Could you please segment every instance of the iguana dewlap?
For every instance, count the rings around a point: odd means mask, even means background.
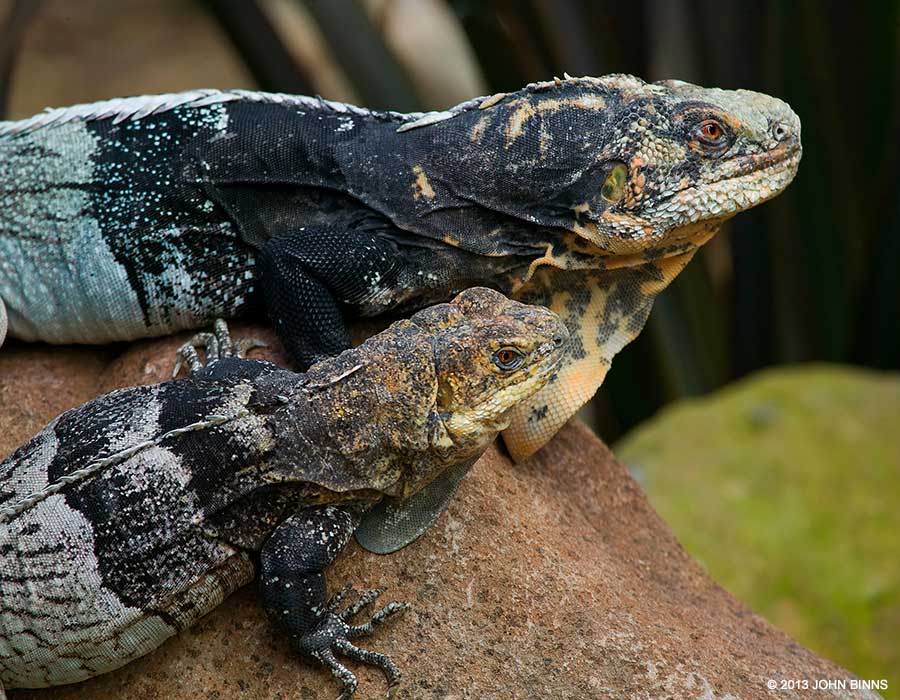
[[[114,669],[144,654],[189,625],[259,573],[263,604],[275,625],[288,634],[296,648],[326,665],[343,684],[342,698],[350,698],[357,682],[335,654],[379,666],[393,684],[400,673],[386,656],[360,649],[350,642],[405,606],[393,602],[360,626],[348,621],[378,594],[368,591],[345,612],[326,602],[324,571],[362,521],[365,535],[397,547],[421,533],[420,521],[413,531],[371,506],[386,497],[396,515],[413,503],[418,513],[446,506],[447,494],[430,491],[449,471],[460,477],[505,425],[508,408],[546,384],[565,350],[566,328],[552,311],[511,301],[491,289],[469,289],[452,301],[425,310],[300,375],[267,363],[234,358],[223,322],[209,354],[225,356],[202,369],[196,361],[188,379],[115,391],[61,415],[0,465],[0,688],[37,687],[75,682]]]
[[[779,193],[793,178],[801,155],[799,119],[784,102],[752,91],[707,89],[676,81],[648,84],[631,76],[556,80],[465,103],[445,112],[413,115],[381,113],[307,97],[240,91],[203,91],[122,99],[49,111],[25,121],[0,123],[0,317],[5,303],[11,336],[29,340],[95,343],[164,334],[265,308],[291,355],[303,366],[348,347],[346,318],[394,313],[447,299],[468,286],[483,285],[557,309],[575,338],[572,353],[552,386],[519,411],[504,439],[517,459],[534,452],[598,388],[614,354],[640,331],[654,299],[725,219]]]

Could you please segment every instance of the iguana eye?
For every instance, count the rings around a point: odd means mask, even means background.
[[[698,130],[699,140],[709,145],[717,146],[721,144],[725,136],[725,131],[721,124],[717,121],[713,119],[707,119],[700,123]]]
[[[523,364],[525,358],[524,354],[517,349],[512,347],[503,347],[494,352],[492,359],[493,363],[502,370],[507,371],[515,370]]]
[[[625,195],[625,190],[627,171],[627,167],[622,162],[614,166],[607,176],[601,188],[600,193],[603,199],[610,203],[618,202]]]

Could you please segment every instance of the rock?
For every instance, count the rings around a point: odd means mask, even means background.
[[[676,404],[628,436],[616,449],[617,455],[638,474],[653,503],[693,556],[697,557],[717,580],[798,639],[852,668],[864,678],[888,678],[892,688],[900,687],[900,570],[896,554],[900,547],[900,513],[896,497],[900,488],[900,374],[836,366],[808,366],[764,371],[707,398]]]
[[[385,557],[368,554],[353,543],[328,572],[334,590],[350,580],[359,587],[387,586],[385,598],[409,601],[413,608],[365,641],[366,647],[389,654],[406,673],[395,700],[659,698],[877,698],[863,691],[767,691],[767,679],[852,679],[852,675],[798,645],[716,585],[688,555],[649,505],[641,489],[592,432],[574,422],[527,464],[516,466],[495,447],[475,467],[449,510],[425,536],[397,554]],[[116,672],[76,685],[36,691],[10,691],[10,700],[136,700],[216,698],[331,699],[338,687],[326,672],[301,660],[268,626],[251,587],[241,591],[191,629],[170,640],[158,650]],[[39,383],[81,386],[93,372],[91,365],[76,373],[85,351],[59,349],[17,354],[1,365],[0,391],[11,391],[24,375]],[[156,380],[169,374],[175,338],[135,344],[96,378],[97,389]],[[27,404],[30,432],[36,416],[47,422],[67,399],[80,402],[83,392],[74,391],[49,403],[35,394]],[[378,673],[351,663],[360,678],[359,700],[385,696],[385,681]],[[24,435],[12,442],[3,434],[0,451],[10,452]]]
[[[112,356],[111,352],[85,348],[54,348],[43,345],[29,345],[9,340],[0,350],[0,454],[5,456],[40,430],[56,415],[97,395],[97,380]]]

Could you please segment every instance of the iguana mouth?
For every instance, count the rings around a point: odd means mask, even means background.
[[[686,217],[682,225],[695,224],[711,220],[725,219],[775,196],[785,189],[794,178],[802,155],[802,147],[796,139],[763,153],[741,156],[733,160],[731,165],[718,179],[691,183],[660,200],[660,204],[654,208],[658,211],[677,211],[682,207],[692,208],[698,217]],[[672,228],[665,233],[671,235]]]
[[[709,188],[755,174],[761,177],[768,175],[777,177],[783,173],[792,173],[791,178],[785,181],[773,194],[779,192],[787,186],[795,173],[802,155],[802,147],[798,139],[792,140],[762,153],[737,156],[729,161],[729,165],[734,164],[732,169],[726,166],[726,172],[716,179],[712,180],[686,183],[684,187],[675,190],[657,201],[662,202],[668,202],[687,192]],[[708,218],[718,218],[718,216],[712,216]]]
[[[794,169],[802,156],[802,147],[798,139],[793,139],[792,141],[784,143],[768,151],[758,154],[753,154],[741,157],[736,161],[740,164],[736,172],[716,181],[719,182],[756,173],[764,173],[779,165],[789,165],[788,171]]]

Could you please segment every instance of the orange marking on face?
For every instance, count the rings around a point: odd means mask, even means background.
[[[647,165],[646,161],[642,156],[638,154],[629,162],[629,178],[625,196],[623,202],[626,207],[631,208],[637,205],[642,197],[644,187],[646,183],[646,177],[641,171],[643,167]]]
[[[723,113],[716,116],[719,121],[723,122],[735,132],[739,131],[742,127],[742,122],[738,118],[733,115],[729,113]]]

